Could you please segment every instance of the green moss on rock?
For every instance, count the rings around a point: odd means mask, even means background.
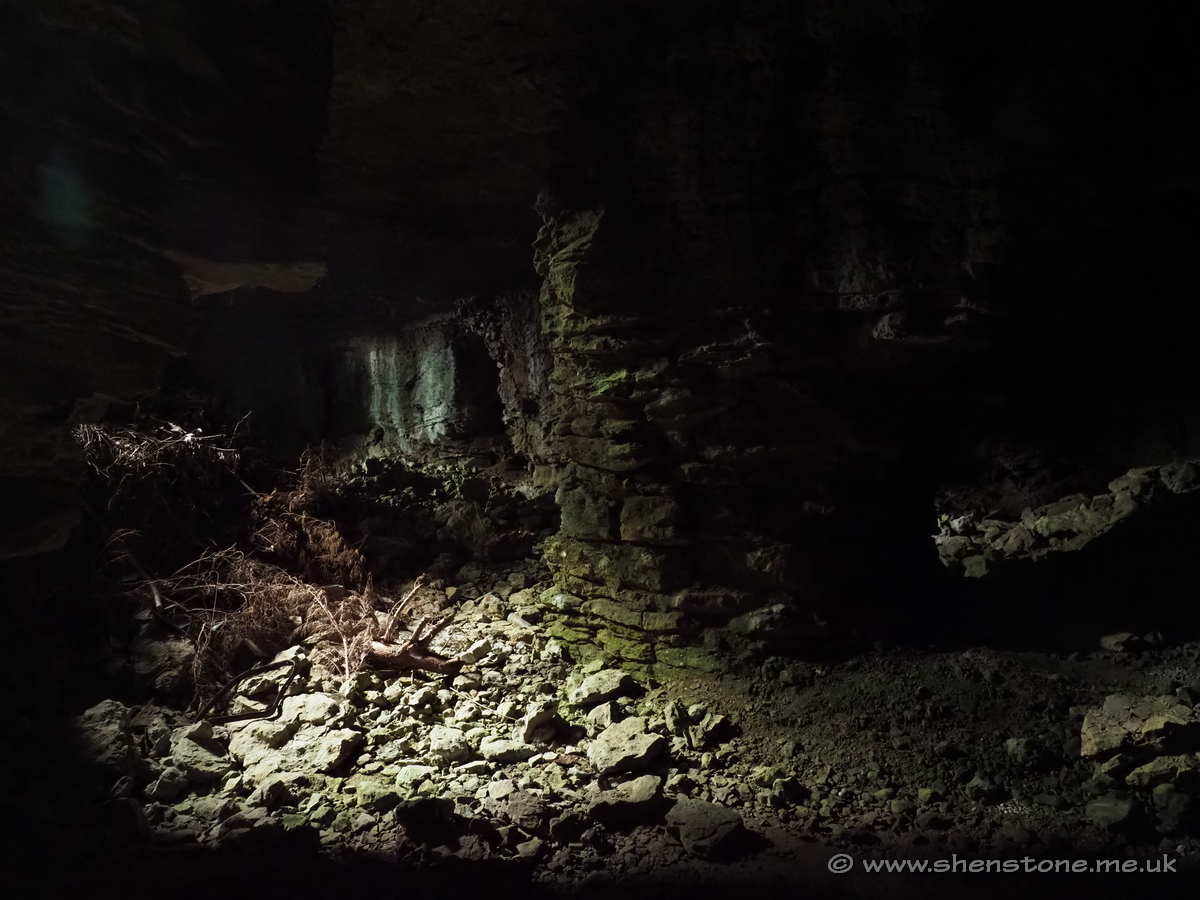
[[[550,638],[556,638],[564,643],[575,644],[591,642],[595,640],[594,636],[587,631],[569,626],[563,622],[558,621],[550,624],[546,629],[546,635]]]
[[[716,654],[700,648],[690,647],[673,648],[669,647],[659,647],[655,658],[660,666],[666,666],[678,669],[688,669],[711,673],[719,673],[725,671],[725,664]]]
[[[609,629],[601,629],[597,634],[597,641],[604,650],[623,660],[646,664],[653,662],[655,657],[652,645],[644,639],[639,639],[620,635]]]
[[[642,628],[642,613],[616,601],[601,598],[588,601],[583,605],[582,610],[585,615],[594,616],[629,627]]]
[[[677,612],[645,612],[642,617],[642,626],[645,630],[655,632],[666,632],[678,630],[682,627],[683,615]]]

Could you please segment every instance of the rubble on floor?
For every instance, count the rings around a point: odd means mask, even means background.
[[[661,683],[600,657],[578,665],[561,646],[489,590],[459,612],[433,648],[464,661],[458,674],[362,672],[348,679],[322,666],[300,645],[281,653],[298,667],[277,717],[211,724],[153,704],[130,708],[108,699],[77,718],[82,741],[138,801],[151,838],[170,844],[224,845],[267,831],[309,831],[331,852],[353,850],[398,860],[511,860],[551,883],[574,884],[602,869],[619,877],[678,864],[703,865],[757,851],[743,839],[781,828],[800,838],[867,854],[902,855],[923,848],[990,855],[1055,853],[1119,839],[1132,845],[1197,854],[1195,800],[1200,794],[1200,646],[1185,645],[1139,654],[1106,650],[1070,657],[988,651],[907,653],[883,650],[836,664],[816,665],[774,657],[722,674],[691,672],[688,677]],[[259,676],[233,710],[254,709],[287,674],[280,670]],[[471,572],[479,582],[535,585],[536,571]]]

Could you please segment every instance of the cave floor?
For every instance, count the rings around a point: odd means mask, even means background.
[[[523,896],[564,893],[693,896],[744,889],[776,896],[987,896],[1019,890],[1094,894],[1149,883],[1160,897],[1193,881],[1200,855],[1189,795],[1195,792],[1200,643],[1060,655],[997,650],[877,647],[818,663],[760,654],[737,657],[725,673],[685,673],[668,681],[633,682],[600,660],[581,668],[543,638],[540,627],[487,602],[488,592],[433,645],[449,656],[473,645],[481,655],[455,678],[424,673],[365,673],[349,681],[315,662],[289,687],[280,722],[217,725],[207,743],[219,767],[170,792],[157,787],[192,725],[170,702],[144,697],[127,702],[137,775],[111,798],[114,776],[90,772],[70,797],[58,797],[54,751],[23,767],[34,851],[25,852],[23,896],[130,895],[307,896],[355,887],[385,896],[471,893]],[[339,733],[353,738],[350,757],[314,765],[317,743]],[[1090,868],[1112,859],[1143,874],[1044,872],[1065,860]],[[32,723],[38,750],[60,750],[64,722]],[[866,871],[877,862],[931,867],[926,872]],[[672,817],[673,804],[698,800],[699,819]],[[735,812],[742,827],[703,819],[715,807]],[[147,749],[156,729],[171,731],[171,751]],[[533,719],[549,706],[561,714],[540,727]],[[504,739],[526,750],[494,751]],[[850,872],[830,872],[836,856]],[[1147,709],[1167,720],[1146,724]]]

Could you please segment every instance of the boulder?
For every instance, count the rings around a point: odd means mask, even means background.
[[[667,815],[667,823],[670,829],[678,835],[687,853],[702,858],[711,858],[730,846],[732,841],[743,832],[744,828],[741,817],[737,812],[719,805],[696,799],[685,798],[678,801]]]
[[[569,810],[549,821],[549,834],[556,840],[568,843],[576,841],[584,830],[585,823],[583,818],[577,811]]]
[[[586,719],[588,734],[594,736],[602,732],[615,723],[621,720],[621,712],[618,706],[611,700],[595,707],[587,714]]]
[[[512,795],[516,790],[515,783],[510,779],[499,779],[488,783],[486,788],[488,797],[494,800],[502,800]]]
[[[231,735],[229,745],[230,754],[251,774],[252,781],[282,769],[277,763],[283,754],[282,749],[300,728],[297,722],[290,723],[256,720],[245,723],[235,723],[229,728]]]
[[[181,769],[172,766],[165,769],[145,790],[146,798],[153,800],[168,800],[177,796],[187,788],[189,783],[187,777]]]
[[[284,777],[276,775],[263,779],[246,800],[247,805],[253,807],[263,807],[270,810],[274,810],[281,806],[294,804],[297,798],[294,789],[296,782],[296,777]]]
[[[533,859],[543,854],[546,849],[546,845],[540,838],[534,837],[529,840],[517,844],[515,848],[520,859]]]
[[[1004,746],[1006,755],[1015,765],[1023,767],[1034,766],[1041,762],[1045,754],[1035,741],[1029,738],[1014,737],[1006,740]]]
[[[490,762],[503,763],[510,763],[524,761],[537,754],[538,750],[536,748],[518,741],[498,738],[486,738],[480,744],[480,752],[484,759]]]
[[[316,740],[311,757],[315,771],[322,773],[329,773],[344,763],[356,749],[363,739],[362,733],[348,729],[340,729],[323,734]]]
[[[473,664],[478,662],[486,657],[492,652],[493,646],[492,642],[489,638],[485,637],[473,642],[468,649],[462,653],[458,655],[458,659],[467,664]]]
[[[662,735],[647,733],[647,720],[642,717],[631,717],[608,727],[588,746],[587,755],[597,773],[602,776],[616,773],[644,771],[666,754],[667,741]]]
[[[528,791],[518,790],[509,794],[506,810],[508,818],[517,826],[526,832],[532,834],[538,833],[544,830],[548,824],[550,816],[548,808],[538,796]]]
[[[1171,463],[1160,467],[1159,474],[1161,483],[1170,491],[1174,493],[1187,493],[1200,488],[1200,463],[1195,460]]]
[[[1125,780],[1130,787],[1143,789],[1152,788],[1169,783],[1179,789],[1187,790],[1200,786],[1200,766],[1195,757],[1188,755],[1173,755],[1158,757],[1136,768],[1127,775]]]
[[[171,736],[171,758],[175,767],[181,770],[188,779],[193,782],[218,780],[234,770],[234,762],[225,749],[214,737],[212,726],[207,721],[174,730]]]
[[[279,723],[326,724],[337,724],[333,721],[349,712],[349,706],[345,699],[332,694],[322,693],[310,693],[290,696],[284,699]]]
[[[87,710],[73,721],[86,756],[92,761],[113,770],[126,771],[132,764],[134,756],[132,738],[129,730],[130,710],[115,700],[105,700]]]
[[[615,669],[605,669],[587,676],[581,684],[570,693],[569,700],[572,706],[587,709],[621,696],[630,696],[636,689],[637,685],[628,673]]]
[[[1194,803],[1189,795],[1180,791],[1172,784],[1161,784],[1153,789],[1152,800],[1157,820],[1158,831],[1168,835],[1176,835],[1190,831],[1195,821]]]
[[[554,734],[554,723],[558,716],[558,705],[556,700],[545,700],[532,703],[528,707],[524,715],[517,724],[514,731],[513,739],[525,744],[531,744],[548,740]]]
[[[359,807],[374,813],[385,813],[393,808],[400,802],[401,798],[396,786],[380,777],[361,777],[356,783],[355,800]]]
[[[416,843],[431,846],[457,843],[458,838],[466,832],[468,823],[454,812],[454,801],[444,798],[425,797],[400,802],[394,809],[394,817],[404,830],[406,837]]]
[[[1094,824],[1110,830],[1118,830],[1128,827],[1133,820],[1136,810],[1136,802],[1132,795],[1125,792],[1114,792],[1091,801],[1087,805],[1085,811],[1086,818]]]
[[[1119,653],[1123,653],[1138,649],[1143,645],[1139,637],[1130,632],[1118,632],[1102,636],[1099,642],[1102,649]]]
[[[438,725],[431,729],[429,735],[429,749],[428,754],[430,759],[442,765],[447,765],[467,759],[471,754],[471,749],[463,731],[446,726]]]
[[[230,754],[241,762],[249,779],[257,783],[277,772],[316,773],[329,773],[341,766],[365,738],[362,732],[347,728],[330,730],[320,725],[302,725],[298,715],[290,721],[253,721],[231,727]],[[313,705],[325,703],[329,695],[305,695],[317,698]]]
[[[413,792],[427,779],[435,775],[438,770],[432,766],[412,764],[402,767],[396,775],[396,787],[404,794],[409,794]]]
[[[657,816],[661,811],[665,802],[661,792],[662,778],[650,775],[644,775],[630,781],[619,784],[612,789],[596,793],[588,805],[588,813],[595,821],[607,826],[625,826],[644,822]]]
[[[190,640],[179,638],[161,638],[139,637],[132,642],[130,649],[135,674],[141,677],[150,678],[155,689],[164,692],[174,691],[184,684],[195,657],[195,648]]]
[[[1081,729],[1081,756],[1093,757],[1133,746],[1148,746],[1164,748],[1171,744],[1190,749],[1200,742],[1200,723],[1192,709],[1185,705],[1175,696],[1154,696],[1138,697],[1118,694],[1107,697],[1102,708],[1087,710]]]
[[[199,819],[209,822],[223,822],[238,812],[238,805],[231,798],[219,795],[210,796],[197,798],[192,804],[192,811]]]

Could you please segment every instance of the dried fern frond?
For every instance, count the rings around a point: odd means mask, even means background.
[[[125,427],[107,424],[79,424],[72,430],[72,437],[82,447],[85,461],[102,477],[110,478],[127,471],[144,472],[187,464],[204,466],[214,464],[235,469],[240,461],[240,453],[229,437],[221,434],[205,435],[197,431],[187,431],[174,423],[164,422],[133,427]]]

